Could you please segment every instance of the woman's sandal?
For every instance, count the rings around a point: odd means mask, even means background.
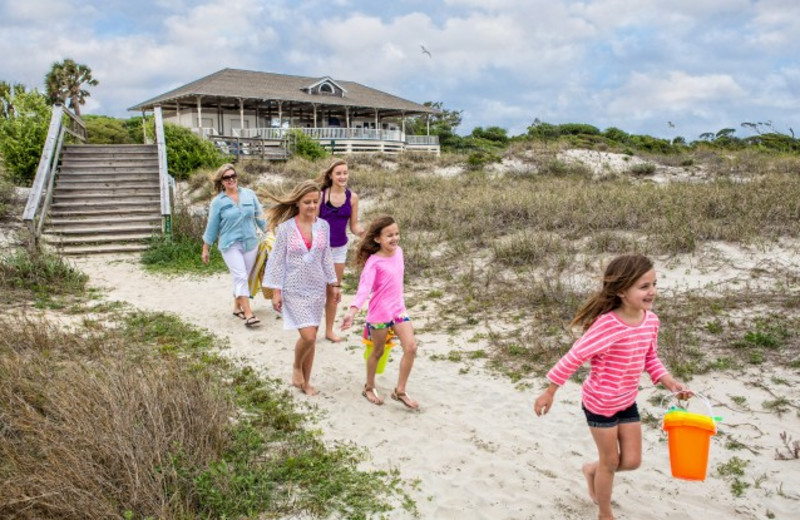
[[[411,403],[411,399],[409,395],[405,392],[398,392],[396,388],[391,394],[392,399],[401,403],[407,407],[413,410],[419,410],[419,404],[413,405]]]
[[[255,315],[252,316],[246,319],[245,324],[246,327],[250,328],[259,326],[261,322]]]
[[[242,320],[246,320],[246,317],[244,311],[240,310],[239,311],[233,312],[232,315]]]
[[[374,387],[371,387],[365,384],[362,392],[362,396],[367,399],[371,403],[377,405],[383,405],[383,400],[382,400]],[[368,392],[372,392],[374,400],[368,396]]]

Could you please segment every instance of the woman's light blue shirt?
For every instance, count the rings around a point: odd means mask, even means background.
[[[258,217],[263,214],[263,208],[254,192],[246,188],[238,188],[239,205],[222,191],[212,201],[210,205],[208,222],[203,237],[203,241],[210,246],[219,237],[218,248],[224,252],[237,241],[242,242],[244,251],[249,251],[258,245],[258,238],[256,234],[255,225],[257,224],[262,231],[266,231],[266,220]]]

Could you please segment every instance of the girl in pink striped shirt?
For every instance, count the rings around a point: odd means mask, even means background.
[[[413,328],[405,308],[403,292],[404,270],[403,251],[398,245],[400,234],[398,225],[392,216],[382,216],[372,222],[357,251],[356,263],[363,267],[356,296],[342,322],[341,329],[345,330],[352,325],[354,317],[371,294],[367,316],[367,327],[374,345],[371,355],[367,360],[367,378],[361,395],[374,404],[380,405],[384,402],[375,389],[375,376],[378,362],[383,353],[389,329],[393,329],[400,341],[403,353],[400,363],[397,385],[391,395],[392,399],[416,411],[420,405],[407,394],[406,385],[416,356],[417,346]]]
[[[636,402],[640,375],[646,370],[654,383],[660,383],[672,392],[679,392],[679,398],[688,398],[692,393],[669,374],[657,356],[658,317],[651,310],[656,294],[656,274],[651,260],[641,255],[624,255],[613,259],[605,271],[602,290],[590,298],[578,312],[571,324],[583,326],[584,334],[546,375],[551,385],[535,400],[534,411],[539,416],[547,413],[552,405],[555,393],[584,362],[590,361],[591,371],[582,388],[582,406],[600,457],[596,461],[584,464],[582,469],[588,485],[589,495],[599,508],[599,520],[612,519],[611,496],[615,472],[637,469],[641,461],[641,424]]]

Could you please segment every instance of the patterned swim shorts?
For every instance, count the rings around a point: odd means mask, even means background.
[[[367,323],[367,328],[370,330],[378,330],[387,328],[392,326],[396,324],[410,321],[410,317],[404,313],[387,322],[371,323]]]

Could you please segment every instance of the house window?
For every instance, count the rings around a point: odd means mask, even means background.
[[[334,90],[332,86],[330,84],[324,83],[319,87],[319,89],[320,93],[327,94],[334,94]]]

